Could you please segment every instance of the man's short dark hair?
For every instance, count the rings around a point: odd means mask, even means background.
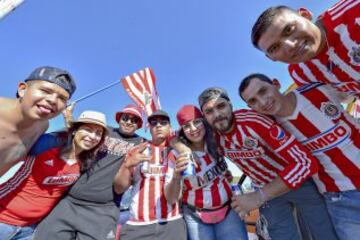
[[[284,10],[288,10],[293,12],[297,12],[295,10],[286,6],[282,5],[279,6],[271,7],[267,9],[260,15],[255,23],[252,28],[251,39],[252,43],[255,47],[259,49],[259,48],[258,44],[259,40],[263,34],[268,28],[271,24],[275,16],[280,12]]]
[[[246,102],[244,98],[242,96],[242,92],[245,91],[245,90],[253,79],[258,79],[262,81],[266,82],[270,84],[273,84],[272,80],[267,76],[263,74],[259,73],[254,73],[245,77],[240,83],[238,90],[239,96]]]

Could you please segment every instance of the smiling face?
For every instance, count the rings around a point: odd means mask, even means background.
[[[102,126],[95,124],[89,123],[85,123],[87,124],[83,124],[76,130],[75,135],[73,141],[74,145],[83,151],[91,150],[92,149],[96,147],[100,142],[101,141],[104,134],[104,129]]]
[[[20,83],[18,89],[18,93],[20,100],[21,105],[21,109],[24,115],[29,118],[36,120],[48,120],[55,117],[65,109],[69,95],[67,91],[56,84],[45,81],[30,81],[26,83]]]
[[[220,133],[225,133],[231,130],[232,126],[233,120],[232,106],[229,101],[223,98],[219,97],[220,98],[214,98],[205,103],[202,107],[202,111],[205,118],[209,125],[217,131],[222,132]]]
[[[119,122],[119,132],[127,136],[131,136],[135,134],[135,132],[138,128],[138,121],[140,121],[141,120],[137,117],[131,114],[126,113],[122,113]]]
[[[202,118],[197,118],[195,119],[190,121],[186,123],[182,126],[182,129],[185,135],[188,140],[194,143],[199,143],[203,142],[204,138],[206,132],[203,120]]]
[[[317,55],[321,50],[323,46],[320,28],[311,21],[311,13],[303,8],[299,13],[293,11],[284,9],[279,11],[273,19],[269,26],[259,39],[258,46],[270,59],[287,63],[300,63],[309,60]]]
[[[270,115],[276,115],[283,109],[286,102],[283,95],[279,91],[281,85],[275,84],[271,84],[268,82],[263,81],[257,78],[252,78],[247,87],[242,91],[241,95],[250,108],[254,110],[263,114]]]

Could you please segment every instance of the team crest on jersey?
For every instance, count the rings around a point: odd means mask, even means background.
[[[270,129],[270,136],[274,139],[279,141],[283,140],[286,136],[285,131],[280,127],[276,125],[273,125]]]
[[[331,102],[323,102],[321,105],[321,106],[320,110],[325,113],[326,116],[331,119],[336,119],[340,117],[341,112],[338,106]]]
[[[360,46],[354,46],[353,48],[352,46],[352,50],[349,53],[351,60],[351,62],[353,65],[360,66]]]
[[[250,149],[256,148],[258,145],[258,141],[255,139],[250,137],[246,137],[244,141],[244,147]]]

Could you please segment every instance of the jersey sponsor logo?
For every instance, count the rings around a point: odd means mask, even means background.
[[[286,135],[284,130],[280,127],[276,125],[273,125],[270,129],[270,136],[274,139],[280,141],[285,139]]]
[[[166,173],[167,169],[166,165],[149,164],[149,170],[145,173],[141,173],[147,176],[164,176]]]
[[[341,112],[338,106],[335,104],[331,102],[323,102],[321,105],[320,110],[329,118],[334,120],[340,117]]]
[[[350,55],[351,62],[353,65],[360,66],[360,46],[353,46],[351,51],[349,53],[349,57]]]
[[[52,159],[48,160],[47,161],[46,159],[45,164],[52,167],[54,166],[54,160]]]
[[[198,188],[208,185],[209,182],[211,182],[218,177],[224,174],[227,169],[227,165],[224,159],[223,161],[217,162],[218,163],[207,170],[206,170],[202,176],[196,176],[197,184]]]
[[[77,174],[67,174],[69,175],[55,176],[49,176],[44,179],[43,182],[44,185],[62,185],[64,186],[73,184],[78,178],[81,175]]]
[[[252,150],[226,150],[225,152],[225,156],[233,160],[238,159],[250,159],[262,157],[264,155],[264,151],[263,148],[260,147]]]
[[[244,147],[251,149],[256,148],[258,145],[258,140],[250,137],[246,137],[244,141]]]
[[[340,124],[335,125],[335,126],[324,132],[302,142],[313,154],[319,153],[336,147],[340,144],[347,139],[348,139],[351,134],[351,130],[346,127],[347,126]]]

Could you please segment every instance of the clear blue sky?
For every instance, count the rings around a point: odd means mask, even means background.
[[[167,1],[163,0],[141,1],[108,0],[104,1],[82,0],[26,0],[23,4],[0,22],[0,79],[1,84],[0,96],[13,97],[19,81],[23,80],[35,67],[42,65],[51,65],[61,67],[70,71],[76,79],[78,88],[72,99],[77,99],[122,77],[147,66],[152,67],[157,78],[157,85],[163,109],[169,112],[176,128],[175,113],[184,104],[192,103],[197,104],[197,96],[204,89],[211,86],[221,86],[228,90],[236,108],[245,107],[236,93],[240,79],[251,72],[262,72],[281,80],[284,88],[290,85],[286,65],[270,61],[260,52],[252,47],[250,40],[250,33],[252,25],[260,13],[269,6],[282,4],[296,8],[306,6],[315,16],[338,1],[295,0],[264,0],[248,1],[230,0],[226,1],[214,0],[189,0]],[[76,117],[81,111],[89,109],[101,111],[107,115],[109,124],[115,126],[114,113],[131,101],[120,84],[112,88],[79,103],[75,112]],[[62,118],[57,118],[51,122],[50,131],[62,127]]]

